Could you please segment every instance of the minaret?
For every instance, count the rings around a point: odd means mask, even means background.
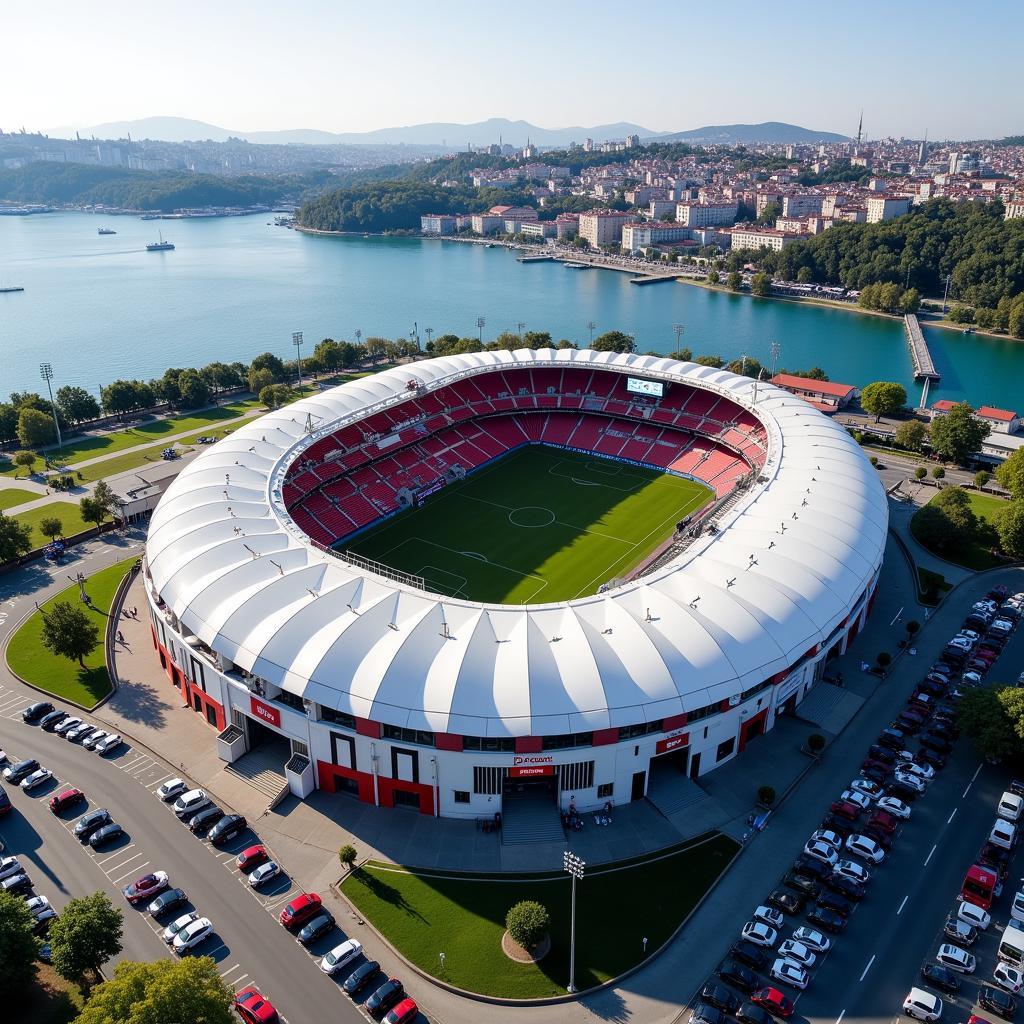
[[[857,140],[858,148],[862,140],[863,134],[862,130],[863,126],[863,108],[860,114],[860,118],[858,127]]]

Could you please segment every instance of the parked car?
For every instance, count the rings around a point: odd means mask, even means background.
[[[176,934],[171,945],[175,953],[183,955],[205,942],[213,934],[213,925],[209,918],[200,917],[183,928]]]
[[[863,811],[870,809],[872,802],[870,797],[856,789],[849,789],[843,791],[840,797],[842,801],[850,803],[856,806]],[[865,779],[864,782],[871,782]]]
[[[221,845],[237,837],[247,828],[247,821],[244,816],[236,814],[230,814],[221,818],[209,831],[208,837],[213,846]]]
[[[831,875],[831,868],[826,862],[801,854],[794,862],[793,869],[796,873],[803,874],[817,881],[823,881]]]
[[[9,876],[0,883],[0,892],[11,896],[23,895],[33,891],[33,884],[29,876],[26,873],[23,872]]]
[[[962,921],[954,914],[950,914],[947,918],[944,926],[943,933],[953,943],[961,947],[968,947],[974,944],[978,936],[976,929]]]
[[[957,975],[947,967],[940,964],[924,964],[920,972],[922,979],[932,987],[948,994],[955,995],[959,990],[960,984]]]
[[[123,894],[130,904],[135,904],[145,899],[149,899],[168,888],[169,884],[169,877],[166,871],[158,871],[142,876],[132,883],[122,889]]]
[[[150,903],[146,911],[153,917],[157,917],[172,910],[176,909],[188,902],[188,897],[185,891],[179,887],[175,887],[166,890]]]
[[[736,1015],[737,1020],[742,1024],[774,1024],[772,1016],[758,1005],[751,1001],[742,1004]]]
[[[890,795],[883,795],[877,802],[877,806],[878,810],[871,820],[880,821],[878,811],[883,811],[892,817],[907,821],[911,816],[912,810],[910,805]]]
[[[978,931],[985,931],[991,923],[991,915],[980,907],[972,903],[960,901],[957,908],[957,916],[960,921],[972,927]]]
[[[403,983],[398,978],[389,978],[368,997],[364,1005],[367,1012],[378,1019],[405,996]]]
[[[845,918],[849,917],[853,909],[853,903],[829,887],[822,892],[817,901],[818,908],[824,908],[836,912]]]
[[[280,923],[289,930],[295,931],[319,913],[322,903],[320,896],[315,893],[305,893],[290,902],[281,912],[279,916]]]
[[[1,785],[0,788],[0,817],[10,811],[12,806],[8,795]]]
[[[0,859],[0,881],[8,877],[23,873],[21,862],[17,856],[8,856]]]
[[[765,1010],[773,1016],[783,1020],[788,1020],[794,1012],[794,1003],[778,989],[771,987],[764,987],[751,994],[750,1001],[760,1008]]]
[[[368,960],[356,967],[346,979],[342,987],[349,996],[354,997],[370,985],[380,975],[380,966],[377,960]]]
[[[108,736],[107,731],[102,729],[95,729],[84,737],[81,744],[84,749],[93,750],[97,744]]]
[[[332,975],[357,959],[362,953],[362,945],[357,939],[349,939],[330,950],[320,961],[320,969],[328,975]]]
[[[76,806],[85,800],[85,795],[81,790],[74,788],[70,788],[59,793],[50,798],[48,805],[52,813],[56,814],[60,814],[68,809]]]
[[[808,948],[817,953],[823,953],[828,951],[831,946],[831,940],[819,931],[809,928],[805,926],[801,926],[794,931],[792,938],[796,941],[801,943]]]
[[[1018,994],[1024,985],[1024,972],[1002,961],[997,961],[993,971],[993,979],[1000,987],[1013,994]]]
[[[756,970],[762,970],[767,966],[769,958],[763,949],[751,942],[741,939],[734,943],[730,949],[730,955],[734,958],[747,966]]]
[[[903,749],[907,746],[908,738],[906,734],[901,730],[891,727],[886,729],[881,733],[876,741],[877,744],[888,747],[895,750]]]
[[[63,719],[55,726],[53,730],[56,734],[61,735],[83,723],[83,718],[76,716],[70,716]]]
[[[808,921],[831,934],[838,934],[846,929],[846,919],[832,910],[813,904],[806,915]]]
[[[335,925],[335,920],[329,912],[324,910],[313,918],[299,930],[297,937],[300,943],[307,945],[331,931]]]
[[[874,864],[879,864],[883,862],[886,856],[885,852],[876,841],[865,835],[859,834],[848,838],[845,845],[848,852],[864,858]]]
[[[882,795],[883,791],[880,785],[869,780],[861,778],[852,780],[850,788],[863,794],[873,801]]]
[[[806,875],[790,872],[783,878],[783,884],[796,892],[806,899],[814,899],[820,891],[821,887],[819,883],[814,879]]]
[[[765,986],[764,980],[744,965],[734,960],[726,960],[721,964],[716,972],[721,979],[744,993],[750,993]]]
[[[234,1005],[235,1010],[245,1024],[278,1024],[279,1016],[275,1008],[265,996],[254,986],[249,986],[235,994]]]
[[[204,808],[212,801],[202,789],[194,789],[183,794],[174,802],[174,812],[180,819],[185,820]]]
[[[89,812],[80,818],[74,828],[74,834],[79,841],[85,843],[101,827],[111,822],[111,816],[108,810],[103,807]]]
[[[780,944],[778,951],[780,956],[793,961],[802,967],[809,968],[813,966],[817,958],[815,952],[796,939],[787,939]]]
[[[838,861],[833,870],[833,874],[837,876],[846,878],[861,884],[866,884],[870,882],[871,876],[867,869],[857,862],[847,859]]]
[[[25,759],[12,764],[3,769],[3,776],[5,780],[12,784],[20,785],[22,781],[39,768],[39,762],[35,759]]]
[[[776,929],[781,929],[784,925],[784,918],[781,912],[768,906],[760,905],[753,911],[753,918],[766,924]]]
[[[940,946],[935,958],[938,963],[960,973],[973,973],[977,965],[976,958],[971,954],[957,946],[946,943]]]
[[[810,841],[818,841],[823,842],[837,851],[842,849],[844,838],[841,834],[832,830],[824,829],[818,829],[810,836]]]
[[[1002,989],[984,984],[979,990],[977,998],[979,1005],[1006,1020],[1011,1020],[1017,1009],[1017,999]]]
[[[23,721],[26,723],[35,723],[54,710],[54,706],[49,702],[36,702],[23,709],[22,714]]]
[[[913,987],[903,1002],[903,1012],[913,1018],[927,1022],[934,1022],[940,1020],[944,1008],[942,999],[924,989]]]
[[[775,960],[769,973],[775,979],[801,990],[805,989],[809,982],[808,972],[798,964],[785,958]]]
[[[235,863],[238,870],[245,874],[249,874],[254,868],[265,862],[269,859],[269,855],[266,849],[263,845],[259,844],[247,848],[239,853],[235,859]]]
[[[418,1007],[414,1000],[407,997],[392,1008],[384,1017],[384,1024],[411,1024],[415,1019],[419,1012]]]
[[[867,889],[864,884],[840,875],[833,875],[826,881],[826,889],[843,897],[848,900],[859,902],[866,896]]]
[[[197,835],[204,835],[220,820],[224,817],[224,813],[218,806],[210,804],[193,815],[188,825],[190,831]]]
[[[53,779],[53,773],[48,769],[44,767],[40,767],[23,779],[19,786],[25,791],[29,791]]]
[[[849,820],[840,818],[830,812],[823,820],[821,824],[821,828],[836,832],[838,835],[842,836],[844,840],[848,836],[859,830],[859,824],[851,822]]]
[[[851,822],[855,822],[859,820],[860,816],[860,810],[857,806],[846,801],[839,800],[832,803],[830,807],[831,813],[839,818],[843,818]]]
[[[89,845],[95,849],[100,847],[118,838],[124,834],[123,828],[119,823],[113,822],[109,822],[96,830],[89,836],[88,841]]]
[[[105,755],[116,749],[121,745],[123,741],[120,735],[116,733],[110,733],[94,745],[94,750],[101,756]]]
[[[255,889],[266,883],[276,877],[281,873],[281,869],[277,863],[273,861],[267,861],[254,869],[248,876],[248,884]]]
[[[198,919],[199,915],[197,911],[191,911],[178,917],[161,932],[161,937],[165,943],[170,944],[178,933],[185,927]]]
[[[712,981],[708,981],[702,988],[699,997],[700,1001],[716,1008],[729,1015],[734,1015],[741,1004],[741,1000],[727,988]]]
[[[82,723],[68,730],[64,733],[65,738],[70,742],[76,742],[95,730],[95,726],[89,723],[83,721]]]
[[[183,779],[179,778],[174,778],[165,782],[157,789],[156,794],[161,801],[166,803],[175,800],[187,790],[187,785]]]
[[[804,853],[808,856],[816,859],[826,864],[830,867],[834,866],[838,859],[835,848],[828,843],[815,839],[811,839],[804,845]]]
[[[794,915],[801,914],[808,899],[807,894],[788,891],[784,889],[774,889],[765,900],[768,905],[786,914]]]

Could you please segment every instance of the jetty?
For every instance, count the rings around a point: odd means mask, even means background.
[[[904,318],[905,331],[911,354],[915,379],[936,382],[940,380],[940,375],[936,369],[929,349],[916,315],[907,313]]]
[[[553,254],[532,254],[530,255],[524,255],[517,257],[517,262],[524,263],[549,262],[554,261],[555,258]]]

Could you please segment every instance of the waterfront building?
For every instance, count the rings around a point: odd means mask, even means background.
[[[727,225],[735,223],[738,213],[738,204],[733,200],[728,201],[699,203],[678,203],[676,209],[676,221],[688,227],[701,227]]]
[[[691,239],[693,229],[679,223],[658,221],[656,222],[628,223],[622,227],[622,247],[624,251],[630,252],[662,243],[669,243]]]
[[[580,213],[578,232],[580,237],[585,239],[593,247],[609,244],[617,244],[621,242],[622,232],[622,227],[632,219],[632,215],[626,212],[607,210],[593,210],[586,213]]]
[[[774,228],[760,227],[751,225],[733,227],[731,234],[731,246],[734,250],[743,249],[758,249],[764,247],[780,251],[785,247],[795,242],[803,240],[809,237],[808,233],[804,231],[785,231]]]
[[[579,234],[579,226],[580,214],[567,212],[558,215],[555,220],[556,235],[557,239],[561,240]]]
[[[421,216],[421,230],[422,234],[442,236],[454,234],[457,230],[457,216],[450,214],[429,214]]]
[[[817,380],[779,372],[772,378],[771,383],[807,401],[817,409],[827,414],[832,414],[846,407],[859,396],[859,391],[855,386],[834,382]]]
[[[515,225],[513,233],[517,233],[527,237],[552,238],[556,236],[557,228],[555,221],[512,221],[505,224],[511,223]]]

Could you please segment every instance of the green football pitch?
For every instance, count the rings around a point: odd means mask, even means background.
[[[422,577],[429,590],[475,601],[517,604],[565,601],[596,593],[600,585],[633,569],[669,535],[678,521],[707,504],[714,496],[708,488],[689,480],[632,465],[540,446],[529,446],[454,484],[446,487],[416,509],[408,510],[355,539],[345,550],[399,571]]]

